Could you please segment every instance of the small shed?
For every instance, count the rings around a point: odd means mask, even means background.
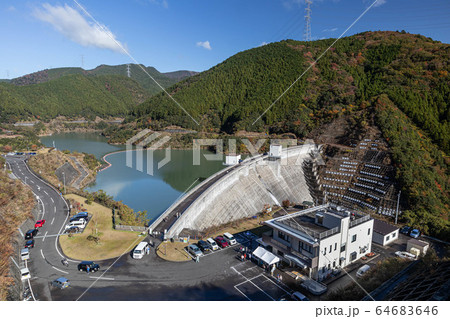
[[[383,246],[387,245],[398,239],[399,235],[399,229],[396,227],[384,221],[376,219],[374,219],[373,230],[373,234],[372,241]]]
[[[241,155],[233,154],[228,154],[230,155],[226,155],[225,161],[225,165],[231,166],[236,165],[238,164],[241,159]]]
[[[282,145],[276,144],[272,144],[274,145],[270,145],[270,147],[269,156],[273,158],[281,158],[282,150]]]
[[[407,243],[407,251],[412,253],[416,255],[417,256],[422,254],[425,255],[429,247],[429,243],[425,241],[412,238],[413,239],[408,240]]]

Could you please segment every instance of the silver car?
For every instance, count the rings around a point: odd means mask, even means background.
[[[195,257],[199,257],[203,255],[202,251],[200,249],[197,245],[193,244],[192,244],[188,246],[188,252]]]

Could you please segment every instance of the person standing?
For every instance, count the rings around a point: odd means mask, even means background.
[[[87,273],[89,274],[90,270],[90,268],[88,265],[86,268]]]

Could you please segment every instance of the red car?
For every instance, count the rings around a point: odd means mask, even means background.
[[[229,245],[227,241],[221,236],[219,236],[215,238],[215,240],[219,247],[224,248],[228,247]]]
[[[35,228],[39,228],[43,226],[45,224],[46,220],[42,219],[44,220],[38,220],[35,224]]]

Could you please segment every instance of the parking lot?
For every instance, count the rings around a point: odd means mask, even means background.
[[[289,294],[289,291],[282,283],[276,282],[267,275],[262,268],[249,261],[246,261],[230,268],[243,280],[233,287],[247,300],[254,301],[272,301],[279,300]]]

